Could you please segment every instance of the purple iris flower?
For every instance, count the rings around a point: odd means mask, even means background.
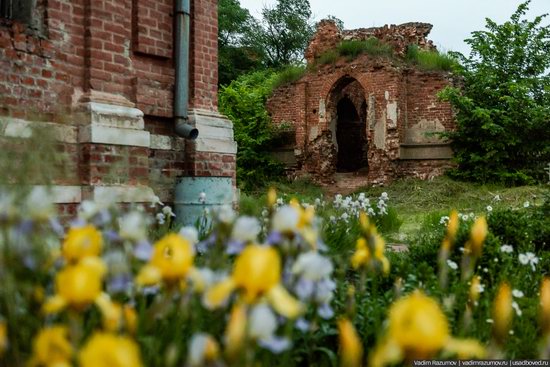
[[[314,291],[314,287],[315,285],[313,281],[306,279],[302,277],[298,281],[295,286],[296,295],[302,300],[303,300],[307,299],[311,297]]]
[[[324,303],[326,304],[322,304],[318,309],[317,312],[320,317],[326,320],[331,318],[334,316],[334,312],[333,310],[328,303]]]
[[[295,327],[299,330],[303,332],[307,332],[309,330],[310,324],[308,321],[303,318],[298,318],[295,323]]]
[[[227,254],[232,255],[240,254],[243,250],[245,246],[245,244],[243,241],[231,240],[227,243],[226,252]]]
[[[276,354],[278,354],[290,348],[292,344],[288,338],[273,336],[268,339],[259,339],[259,345],[264,348],[267,349]]]
[[[134,251],[134,256],[138,259],[144,261],[148,261],[151,257],[153,252],[153,248],[151,244],[147,241],[143,240],[145,241],[141,241],[135,246]]]
[[[130,290],[132,286],[132,278],[130,274],[124,273],[126,274],[119,274],[112,277],[108,280],[107,287],[109,293],[121,293],[126,292]]]
[[[105,237],[110,241],[113,242],[117,242],[121,240],[121,238],[117,232],[113,230],[105,230],[104,233]]]
[[[87,224],[85,220],[80,218],[79,218],[72,220],[70,223],[70,227],[76,227],[74,228],[83,227]]]
[[[64,228],[60,222],[57,218],[51,218],[49,222],[50,222],[50,226],[54,232],[55,232],[58,237],[64,237],[65,235],[65,233]]]
[[[270,233],[267,238],[266,241],[269,245],[274,245],[282,242],[283,241],[283,237],[280,231],[274,231]]]
[[[28,219],[25,219],[20,222],[16,229],[17,234],[22,235],[26,235],[30,233],[33,229],[34,225],[33,221]]]

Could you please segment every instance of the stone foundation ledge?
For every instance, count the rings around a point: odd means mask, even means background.
[[[145,186],[117,185],[109,186],[74,186],[54,185],[50,186],[42,185],[35,185],[31,188],[41,188],[50,193],[53,203],[58,204],[67,204],[72,203],[77,204],[85,200],[91,200],[104,203],[110,202],[119,203],[149,203],[157,201],[158,198],[152,188]]]
[[[453,152],[449,143],[443,143],[441,144],[401,144],[399,152],[399,159],[404,160],[450,160],[453,156]]]

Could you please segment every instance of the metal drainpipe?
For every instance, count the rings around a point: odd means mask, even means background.
[[[175,44],[175,81],[174,104],[175,131],[178,136],[193,140],[197,138],[199,133],[198,129],[189,124],[188,111],[189,87],[189,57],[190,11],[190,0],[175,0],[176,25]]]

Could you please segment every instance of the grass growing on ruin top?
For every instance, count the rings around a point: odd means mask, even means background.
[[[306,71],[306,67],[298,65],[289,65],[277,73],[273,82],[273,90],[281,86],[292,83],[298,80],[305,75]]]
[[[407,49],[406,61],[415,65],[424,70],[445,71],[452,71],[457,64],[457,61],[450,55],[448,53],[435,51],[426,51],[422,50],[416,45],[409,45]]]
[[[381,57],[385,56],[389,57],[393,56],[393,50],[391,46],[382,42],[376,38],[372,37],[364,41],[356,40],[347,40],[342,42],[338,45],[337,50],[340,55],[348,58],[348,60],[352,60],[363,54],[366,54],[375,57]]]
[[[345,57],[348,62],[352,61],[362,55],[367,55],[375,58],[382,57],[395,58],[395,53],[391,46],[376,38],[372,37],[364,41],[358,40],[347,40],[342,42],[334,49],[328,50],[321,54],[316,60],[315,65],[326,65],[335,64],[341,57]],[[425,51],[420,49],[417,45],[412,44],[408,46],[404,61],[423,70],[430,71],[446,71],[448,72],[453,71],[458,62],[449,54],[445,52],[431,51]]]

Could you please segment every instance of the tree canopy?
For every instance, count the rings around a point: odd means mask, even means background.
[[[262,66],[263,60],[262,52],[251,40],[251,36],[257,27],[257,21],[250,14],[248,10],[241,7],[239,0],[219,0],[218,7],[218,35],[219,85],[226,85],[236,78],[240,75],[256,70]]]
[[[278,67],[302,61],[304,51],[314,31],[314,27],[311,20],[312,14],[309,2],[308,0],[279,0],[274,7],[264,7],[262,14],[262,18],[255,40],[261,46],[265,53],[265,64],[269,67]]]
[[[219,49],[219,81],[220,85],[226,85],[239,76],[246,73],[268,68],[278,68],[292,64],[302,63],[305,49],[313,33],[312,13],[308,0],[279,0],[273,7],[264,7],[261,20],[253,18],[247,9],[242,8],[238,0],[220,0],[218,5],[219,23],[218,41]]]
[[[544,177],[543,165],[550,161],[550,25],[542,25],[546,15],[538,16],[531,21],[524,18],[531,0],[520,5],[508,21],[500,25],[487,17],[485,30],[473,32],[471,37],[465,41],[471,46],[471,54],[467,57],[459,53],[453,53],[462,64],[457,71],[463,82],[462,88],[448,88],[442,92],[441,97],[451,102],[457,113],[457,131],[450,134],[458,167],[452,173],[454,177],[485,182],[503,181],[514,184],[528,183]]]

